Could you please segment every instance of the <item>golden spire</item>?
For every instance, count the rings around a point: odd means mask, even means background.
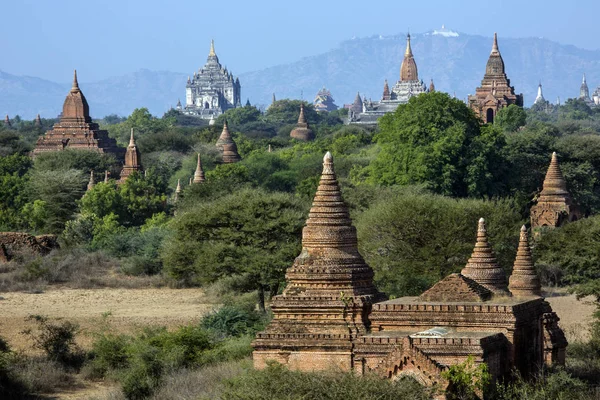
[[[410,34],[407,34],[407,43],[405,53],[405,57],[411,57],[413,56],[411,46],[411,38]]]
[[[531,251],[529,244],[527,230],[524,224],[520,232],[520,239],[512,274],[509,279],[509,289],[514,296],[541,296],[541,287],[539,278],[535,270],[532,258]]]
[[[416,63],[414,59],[411,47],[410,40],[411,40],[409,33],[407,36],[407,44],[406,49],[403,60],[401,65],[400,74],[400,81],[418,81],[418,72]]]
[[[216,56],[215,50],[214,47],[214,40],[211,40],[211,45],[209,54],[209,58],[211,56]]]
[[[177,184],[177,186],[175,192],[177,194],[181,193],[181,188],[180,179],[178,179]]]

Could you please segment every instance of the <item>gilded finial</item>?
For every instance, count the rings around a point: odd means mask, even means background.
[[[411,41],[411,37],[409,32],[407,35],[407,44],[405,54],[405,56],[412,56]]]
[[[211,45],[210,49],[209,56],[216,56],[215,50],[214,47],[214,39],[211,39]]]

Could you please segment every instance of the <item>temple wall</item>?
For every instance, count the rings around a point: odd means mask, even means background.
[[[308,371],[331,370],[338,370],[347,372],[352,370],[352,355],[351,351],[335,352],[313,351],[291,351],[287,352],[281,351],[265,351],[255,350],[253,353],[253,359],[254,367],[261,370],[267,366],[268,361],[274,361],[282,364],[293,370]]]

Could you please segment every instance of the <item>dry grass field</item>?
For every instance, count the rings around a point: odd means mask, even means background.
[[[174,327],[198,321],[207,312],[213,309],[214,305],[204,303],[203,292],[199,289],[182,289],[156,288],[136,289],[112,288],[108,289],[56,289],[37,294],[14,292],[0,294],[0,336],[5,337],[15,349],[31,351],[31,340],[20,332],[34,325],[24,320],[30,315],[43,315],[52,318],[59,318],[77,323],[81,328],[79,344],[85,348],[92,341],[92,333],[100,329],[103,323],[103,314],[110,313],[110,325],[116,332],[133,332],[137,327],[152,326],[161,326]]]

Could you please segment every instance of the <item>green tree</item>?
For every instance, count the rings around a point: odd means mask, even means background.
[[[171,226],[174,233],[171,239],[166,243],[163,253],[163,261],[167,272],[174,278],[188,283],[205,284],[217,281],[220,278],[232,275],[244,275],[248,291],[258,290],[260,308],[264,310],[266,293],[276,294],[284,278],[284,272],[300,251],[300,235],[304,220],[306,205],[289,194],[271,193],[255,189],[244,189],[210,202],[199,203],[176,216]]]
[[[67,149],[63,151],[51,152],[45,152],[36,156],[34,161],[35,169],[39,171],[54,171],[75,169],[80,171],[85,174],[89,174],[92,169],[99,175],[107,170],[112,174],[116,176],[120,171],[120,166],[114,156],[114,155],[87,150],[75,149]]]
[[[314,109],[313,105],[307,102],[299,100],[289,100],[285,99],[276,101],[268,107],[265,113],[265,120],[277,123],[282,125],[289,124],[296,124],[299,116],[301,104],[304,104],[304,108],[305,116],[309,124],[315,125],[320,121],[320,117]]]
[[[527,115],[525,111],[522,107],[512,104],[507,107],[503,108],[498,111],[494,120],[494,124],[499,126],[503,131],[508,132],[514,132],[526,124]]]
[[[436,193],[457,196],[479,196],[495,194],[495,183],[501,179],[501,168],[494,164],[498,159],[497,154],[502,151],[503,142],[497,133],[491,129],[482,136],[478,120],[470,109],[462,102],[440,92],[436,92],[412,97],[407,104],[399,106],[394,113],[386,115],[380,119],[380,131],[375,138],[381,150],[369,167],[370,181],[384,185],[425,183]]]
[[[164,183],[157,177],[150,174],[146,177],[134,171],[119,188],[119,193],[123,203],[127,217],[123,219],[123,224],[127,226],[140,226],[149,218],[158,213],[165,211],[167,198]]]
[[[20,210],[25,204],[27,200],[26,186],[28,177],[26,175],[31,166],[31,159],[27,156],[16,154],[4,157],[0,157],[0,225],[5,229],[16,229],[23,223],[20,219]]]
[[[512,200],[485,201],[470,199],[456,199],[425,193],[421,190],[409,187],[380,197],[368,210],[358,215],[355,221],[358,230],[360,250],[369,265],[374,269],[376,282],[380,290],[393,297],[412,295],[418,295],[438,281],[451,273],[458,272],[464,267],[473,250],[475,242],[478,218],[485,217],[487,225],[489,240],[495,251],[500,265],[509,272],[514,260],[522,218]]]
[[[83,194],[87,178],[81,171],[74,169],[52,171],[44,170],[34,170],[27,185],[27,189],[29,193],[29,198],[33,200],[42,200],[45,204],[45,211],[48,217],[42,230],[51,233],[60,233],[64,228],[66,221],[72,218],[77,208],[76,204]]]

